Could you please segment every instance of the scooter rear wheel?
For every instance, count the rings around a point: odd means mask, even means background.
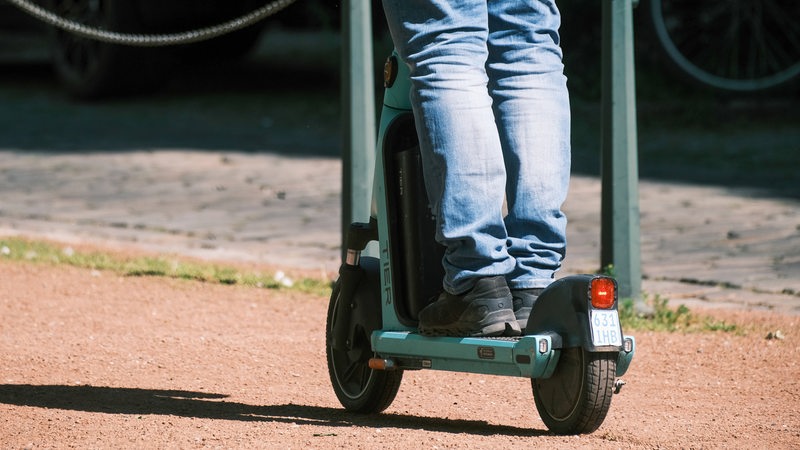
[[[580,434],[593,432],[601,425],[607,414],[613,393],[616,370],[616,353],[599,353],[589,352],[579,347],[562,349],[555,372],[550,378],[531,379],[535,404],[542,420],[551,431],[558,434]]]
[[[334,287],[328,311],[326,329],[326,352],[330,378],[336,395],[342,405],[349,411],[363,413],[377,413],[386,409],[393,401],[399,389],[402,378],[403,371],[384,371],[371,369],[368,364],[369,359],[374,355],[371,349],[369,326],[360,322],[354,313],[350,318],[337,317],[337,311],[345,310],[337,308],[339,302],[355,300],[343,298],[340,278]],[[351,328],[346,348],[336,349],[332,344],[332,333],[338,320],[348,320]],[[363,296],[364,289],[356,289],[356,297]],[[380,302],[379,296],[374,300]],[[347,309],[348,312],[356,309]]]

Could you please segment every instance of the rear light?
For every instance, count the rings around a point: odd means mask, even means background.
[[[598,277],[591,280],[590,293],[591,303],[594,308],[601,309],[609,309],[613,307],[616,299],[616,283],[614,279],[605,277]]]

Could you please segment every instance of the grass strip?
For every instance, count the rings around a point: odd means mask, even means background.
[[[620,321],[624,329],[655,331],[680,332],[688,333],[695,332],[713,332],[717,331],[728,332],[740,332],[736,325],[708,316],[703,316],[692,313],[689,308],[682,304],[675,308],[668,307],[668,300],[658,295],[645,295],[643,300],[652,310],[652,314],[643,315],[638,312],[632,299],[624,299],[618,304]]]
[[[326,297],[331,295],[331,281],[308,278],[291,281],[281,272],[266,274],[256,271],[245,271],[235,267],[208,262],[191,261],[172,256],[150,256],[128,257],[107,252],[93,251],[78,251],[69,246],[44,241],[13,237],[0,238],[0,259],[57,265],[61,264],[94,270],[109,271],[124,276],[144,276],[163,277],[229,285],[238,285],[270,289],[289,289]],[[638,313],[631,299],[622,299],[619,304],[620,320],[624,330],[638,330],[680,332],[720,331],[727,332],[738,332],[737,326],[710,317],[693,314],[684,304],[670,309],[667,299],[656,295],[645,296],[644,302],[651,307],[653,313],[645,316]]]
[[[208,262],[192,261],[174,256],[145,256],[129,257],[101,251],[77,251],[70,246],[43,241],[14,237],[2,237],[0,241],[0,259],[55,265],[61,264],[100,271],[108,271],[124,276],[145,276],[164,277],[230,285],[239,285],[270,289],[289,289],[322,296],[329,296],[331,291],[330,281],[307,278],[292,281],[280,271],[270,274],[265,274],[258,271],[247,271],[231,266]]]

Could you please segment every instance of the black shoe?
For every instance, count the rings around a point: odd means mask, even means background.
[[[510,291],[503,276],[479,278],[472,290],[460,295],[454,295],[444,292],[432,303],[421,310],[419,314],[419,333],[428,336],[488,337],[495,336],[516,336],[522,334],[512,308],[512,299]]]
[[[534,288],[530,289],[518,289],[510,290],[513,298],[513,310],[520,328],[524,332],[528,322],[532,308],[536,300],[543,290],[543,288]]]

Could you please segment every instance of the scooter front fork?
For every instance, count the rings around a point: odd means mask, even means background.
[[[340,268],[338,284],[340,299],[336,305],[336,319],[332,327],[331,346],[336,350],[345,350],[352,346],[352,335],[354,327],[352,321],[356,307],[357,291],[361,287],[365,273],[361,265],[361,254],[369,242],[377,239],[377,224],[372,218],[369,223],[352,223],[348,231],[347,238],[346,253],[344,259],[344,263]]]

